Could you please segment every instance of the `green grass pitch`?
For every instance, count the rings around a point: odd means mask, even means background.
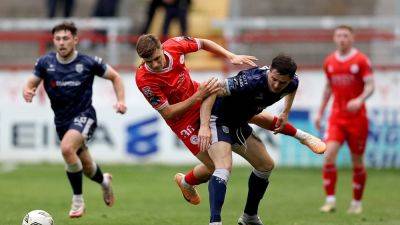
[[[173,181],[173,177],[176,172],[186,172],[190,166],[181,167],[150,165],[103,165],[103,171],[110,171],[114,177],[113,183],[116,196],[116,204],[111,208],[106,207],[102,200],[100,186],[84,178],[84,196],[86,204],[86,214],[81,219],[70,219],[66,216],[69,209],[71,195],[71,191],[62,165],[39,164],[17,166],[15,170],[0,172],[0,225],[12,225],[21,224],[22,219],[27,212],[34,209],[43,209],[52,214],[56,225],[207,225],[209,219],[207,184],[200,185],[199,189],[202,197],[201,205],[193,206],[184,201],[178,189]],[[358,216],[347,215],[346,211],[351,198],[351,169],[340,169],[337,190],[338,207],[336,212],[331,214],[321,214],[318,210],[323,201],[323,195],[320,169],[282,168],[276,168],[270,179],[270,185],[260,207],[260,216],[266,225],[400,225],[400,170],[381,170],[369,169],[366,191],[364,197],[364,213]],[[247,192],[247,179],[251,168],[241,167],[235,167],[228,185],[227,194],[222,214],[224,225],[234,225],[242,212]]]

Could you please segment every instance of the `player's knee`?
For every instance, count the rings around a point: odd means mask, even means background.
[[[68,157],[74,154],[75,154],[75,150],[72,145],[68,144],[66,144],[62,143],[60,147],[61,147],[62,154],[64,157]]]
[[[273,161],[271,160],[269,160],[259,165],[254,167],[256,170],[261,171],[272,171],[274,169],[275,165]]]

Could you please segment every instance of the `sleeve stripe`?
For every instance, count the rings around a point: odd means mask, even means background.
[[[198,48],[198,50],[202,49],[201,41],[197,38],[194,38],[197,44]]]
[[[100,76],[103,77],[104,77],[104,79],[109,69],[109,65],[107,63],[106,65],[106,69],[102,75]]]
[[[164,103],[157,107],[154,108],[159,111],[165,108],[169,105],[168,101],[165,101]]]

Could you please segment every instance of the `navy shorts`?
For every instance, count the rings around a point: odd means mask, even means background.
[[[91,108],[79,114],[79,115],[73,118],[70,122],[65,124],[61,126],[56,126],[56,130],[59,138],[61,141],[63,137],[68,130],[72,129],[76,130],[82,134],[85,139],[85,141],[89,141],[92,137],[95,130],[97,126],[97,123],[96,114],[93,108]]]
[[[214,115],[211,115],[210,123],[211,133],[212,138],[211,139],[211,143],[213,144],[217,142],[222,141],[229,143],[232,145],[245,145],[245,142],[248,137],[252,134],[253,130],[248,124],[246,124],[236,127],[228,126],[218,121],[218,117]]]

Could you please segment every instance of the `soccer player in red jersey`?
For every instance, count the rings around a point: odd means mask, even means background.
[[[353,199],[347,212],[353,214],[358,214],[362,212],[361,200],[367,178],[364,160],[364,154],[368,133],[368,121],[365,101],[374,92],[374,84],[370,62],[367,56],[357,49],[353,47],[354,35],[352,27],[346,25],[342,25],[335,28],[333,38],[338,49],[326,57],[323,67],[327,78],[327,81],[319,111],[315,123],[317,129],[321,129],[321,119],[328,102],[332,95],[334,99],[325,135],[327,146],[324,163],[322,171],[324,188],[327,196],[325,203],[320,209],[323,212],[330,212],[334,211],[336,207],[335,194],[335,186],[337,178],[337,172],[335,164],[338,152],[345,140],[347,142],[351,153],[353,168]]]
[[[210,171],[214,166],[207,152],[201,152],[198,143],[198,133],[200,126],[200,107],[203,99],[213,93],[219,90],[219,84],[215,78],[212,78],[207,81],[200,84],[190,78],[189,72],[185,65],[185,54],[197,51],[201,49],[211,52],[230,60],[231,63],[236,65],[245,64],[252,66],[257,66],[253,61],[257,59],[253,56],[241,55],[235,55],[212,41],[205,39],[201,39],[186,37],[176,37],[168,40],[161,45],[159,39],[152,35],[148,34],[140,37],[138,41],[137,48],[138,55],[145,61],[140,65],[136,72],[136,83],[139,89],[147,100],[161,115],[176,135],[199,160],[203,163],[198,165],[192,170],[185,175],[178,173],[175,178],[186,200],[193,204],[200,204],[200,197],[193,186],[209,181],[208,180],[213,171]],[[309,134],[293,127],[290,123],[287,123],[287,115],[283,113],[281,117],[276,117],[264,112],[252,118],[251,122],[263,128],[295,137],[314,151],[321,151],[321,141]]]

